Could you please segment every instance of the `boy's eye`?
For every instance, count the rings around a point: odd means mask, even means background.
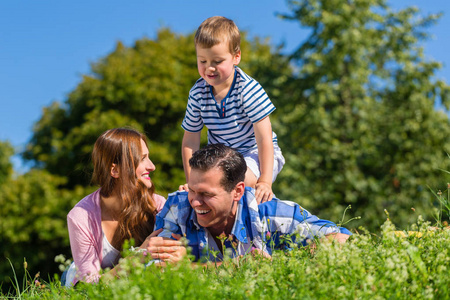
[[[203,64],[207,62],[205,61],[199,61]]]
[[[217,64],[219,64],[224,61],[221,60],[219,61],[214,62]]]

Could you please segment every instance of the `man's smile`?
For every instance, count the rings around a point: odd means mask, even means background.
[[[195,209],[195,212],[198,214],[202,215],[206,214],[212,210],[205,210]]]

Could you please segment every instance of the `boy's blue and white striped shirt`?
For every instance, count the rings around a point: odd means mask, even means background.
[[[232,249],[232,257],[243,255],[252,247],[263,250],[271,255],[273,249],[281,249],[289,247],[286,243],[285,237],[289,236],[295,244],[305,244],[306,239],[311,239],[315,237],[321,237],[328,234],[340,232],[351,235],[350,231],[343,227],[339,227],[331,221],[323,220],[311,214],[296,203],[289,201],[283,201],[275,198],[271,201],[258,205],[255,199],[253,189],[246,187],[245,193],[238,203],[236,218],[231,234],[237,243],[237,247],[231,247],[230,241],[225,241],[225,246]],[[188,192],[183,191],[170,194],[162,210],[156,216],[155,230],[163,228],[159,236],[171,237],[172,233],[179,234],[186,237],[188,244],[192,249],[192,253],[197,259],[204,258],[214,260],[209,251],[207,233],[205,229],[198,224],[195,212],[188,201]]]
[[[220,104],[216,102],[213,95],[211,86],[201,77],[190,90],[185,117],[182,123],[182,128],[187,131],[192,132],[200,132],[205,125],[208,129],[208,144],[221,143],[231,147],[242,153],[257,148],[253,127],[253,123],[260,121],[274,111],[275,107],[262,87],[258,82],[246,74],[239,68],[235,66],[235,74],[233,83],[226,97],[222,100]],[[272,138],[275,146],[277,143],[277,135],[272,131]]]

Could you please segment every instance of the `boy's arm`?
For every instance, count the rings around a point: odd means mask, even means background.
[[[274,160],[274,153],[272,137],[272,129],[270,120],[269,115],[263,119],[253,124],[258,150],[258,158],[260,163],[260,167],[261,175],[257,182],[256,186],[255,195],[256,199],[259,203],[271,200],[273,196],[272,187],[273,168]]]
[[[192,156],[194,152],[198,150],[200,146],[201,131],[197,132],[193,132],[185,131],[182,142],[182,155],[183,165],[185,173],[186,183],[188,182],[189,178],[190,171],[189,160]],[[180,185],[179,190],[186,190],[187,192],[187,186],[185,185]]]

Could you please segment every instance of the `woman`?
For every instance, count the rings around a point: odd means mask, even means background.
[[[154,193],[154,187],[151,180],[150,173],[156,169],[150,158],[145,136],[135,130],[126,128],[116,128],[105,132],[96,141],[92,154],[94,169],[92,182],[100,186],[98,190],[82,199],[69,213],[67,217],[71,249],[74,262],[67,273],[65,286],[75,285],[78,281],[91,282],[97,282],[100,276],[99,271],[106,268],[114,268],[118,263],[124,240],[134,239],[135,245],[140,245],[143,250],[150,247],[150,235],[154,226],[156,213],[161,210],[165,202],[165,198]]]

